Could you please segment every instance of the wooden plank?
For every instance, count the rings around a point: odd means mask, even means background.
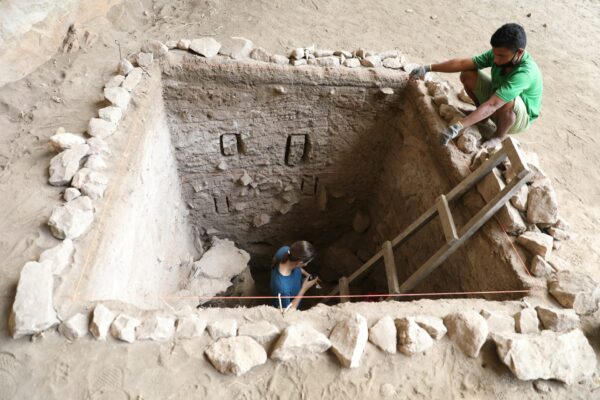
[[[503,147],[506,149],[507,155],[511,163],[511,165],[517,176],[517,178],[521,178],[529,172],[529,168],[525,156],[516,144],[512,138],[508,137],[502,143]]]
[[[434,218],[437,214],[437,208],[434,206],[429,209],[403,231],[398,235],[391,241],[393,248],[405,241]]]
[[[383,252],[380,250],[370,259],[357,270],[348,277],[348,282],[350,283],[353,281],[363,273],[365,272],[373,265],[383,256]]]
[[[396,268],[394,255],[391,243],[390,241],[384,242],[382,250],[384,255],[384,260],[387,280],[388,286],[388,290],[390,294],[399,293],[399,285]]]
[[[349,287],[349,282],[348,278],[342,276],[339,280],[339,284],[338,284],[341,296],[345,296],[350,294]],[[350,298],[346,297],[341,297],[339,302],[348,302]]]
[[[406,293],[411,290],[429,275],[451,255],[498,211],[529,179],[534,174],[530,171],[523,179],[515,179],[493,198],[491,202],[487,204],[459,231],[459,239],[451,244],[445,244],[401,285],[400,289],[400,293]]]
[[[456,228],[453,219],[446,197],[443,195],[441,195],[436,202],[436,206],[440,217],[440,221],[443,229],[446,240],[446,242],[450,244],[454,242],[458,239]]]

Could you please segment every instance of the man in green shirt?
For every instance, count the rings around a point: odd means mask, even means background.
[[[525,131],[540,114],[543,86],[542,77],[538,66],[526,50],[526,34],[522,26],[514,23],[508,23],[499,28],[492,36],[490,41],[492,49],[472,58],[454,59],[442,63],[421,66],[411,71],[410,77],[424,79],[426,72],[460,72],[460,78],[467,93],[475,103],[477,107],[475,111],[444,129],[440,138],[441,144],[445,145],[451,140],[457,137],[462,130],[491,116],[497,127],[495,134],[485,145],[494,146],[508,135]],[[491,66],[491,77],[482,70]]]

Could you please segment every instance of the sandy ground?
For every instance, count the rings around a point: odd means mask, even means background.
[[[570,223],[578,239],[564,244],[557,253],[574,269],[587,272],[600,281],[600,229],[600,180],[597,130],[600,125],[598,75],[600,63],[600,3],[593,1],[531,2],[521,1],[438,1],[433,5],[411,1],[348,1],[326,2],[322,0],[282,1],[156,1],[126,1],[84,28],[100,35],[98,41],[88,50],[58,55],[23,80],[0,88],[0,326],[1,357],[13,367],[10,377],[0,373],[0,384],[18,383],[12,398],[96,398],[109,388],[116,389],[105,398],[204,398],[215,393],[224,398],[382,398],[381,384],[392,383],[396,398],[564,398],[566,389],[559,387],[540,395],[530,383],[518,382],[500,365],[491,373],[480,365],[487,360],[467,360],[448,343],[439,345],[426,369],[423,362],[369,352],[364,367],[351,371],[341,370],[333,358],[278,366],[269,363],[239,382],[219,376],[204,360],[198,346],[183,343],[123,345],[112,343],[99,345],[87,339],[73,344],[52,336],[33,345],[26,340],[12,341],[7,337],[6,320],[21,267],[26,261],[36,259],[42,250],[55,244],[45,225],[52,206],[60,201],[60,189],[47,185],[47,168],[52,154],[46,141],[60,125],[71,131],[84,131],[89,118],[95,115],[103,83],[112,72],[119,58],[115,40],[120,42],[124,52],[135,51],[146,37],[163,40],[204,35],[248,37],[271,52],[285,53],[286,48],[314,44],[327,48],[386,50],[396,48],[404,51],[411,62],[435,62],[454,57],[470,56],[487,49],[490,35],[504,22],[515,21],[525,25],[529,39],[528,49],[542,70],[545,86],[542,115],[529,131],[518,136],[526,150],[539,153],[543,169],[551,176],[558,192],[561,213]],[[600,392],[589,388],[598,382],[569,387],[568,398],[600,398]],[[0,398],[9,398],[11,391],[3,391]],[[448,76],[456,84],[457,76]]]

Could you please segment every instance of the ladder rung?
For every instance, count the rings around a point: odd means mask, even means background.
[[[450,244],[458,240],[457,230],[446,198],[445,195],[440,195],[436,203],[441,223],[447,243]]]
[[[344,276],[339,279],[339,291],[341,296],[345,296],[350,295],[348,278]],[[350,298],[346,297],[341,297],[339,302],[348,302]]]
[[[390,241],[386,241],[383,245],[382,251],[383,251],[385,267],[388,286],[389,294],[395,294],[399,293],[399,284],[398,280],[397,273],[393,251],[392,246]]]

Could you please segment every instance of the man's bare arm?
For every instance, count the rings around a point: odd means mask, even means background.
[[[431,72],[443,72],[447,73],[460,72],[470,70],[476,70],[477,68],[471,58],[466,58],[462,59],[453,59],[437,64],[431,64]]]
[[[476,109],[471,113],[460,121],[465,129],[481,121],[490,116],[505,104],[507,103],[494,94],[487,101],[483,103]]]

